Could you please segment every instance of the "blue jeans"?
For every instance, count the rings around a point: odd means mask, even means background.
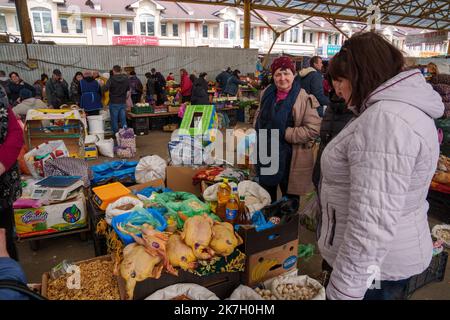
[[[127,127],[126,118],[126,105],[124,104],[110,104],[109,109],[110,109],[111,125],[114,135],[118,132],[119,128],[119,120],[120,120],[121,126],[120,128],[125,128]]]

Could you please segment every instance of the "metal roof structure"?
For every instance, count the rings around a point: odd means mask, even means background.
[[[323,17],[328,19],[367,22],[371,16],[378,17],[380,23],[384,25],[390,25],[406,27],[440,30],[450,30],[450,0],[248,0],[252,9],[298,14],[302,15]],[[171,0],[166,1],[182,2],[202,4],[212,4],[224,6],[244,7],[245,0],[183,0],[179,1]]]

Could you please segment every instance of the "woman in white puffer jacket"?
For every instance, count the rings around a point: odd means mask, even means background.
[[[401,298],[410,277],[424,271],[429,265],[432,255],[432,243],[427,218],[428,204],[426,200],[428,189],[437,165],[439,150],[437,131],[433,120],[442,116],[444,108],[441,98],[424,79],[419,70],[404,71],[404,61],[402,53],[376,33],[370,32],[356,35],[345,42],[340,52],[332,60],[329,68],[337,94],[344,98],[356,116],[326,147],[321,158],[322,177],[319,189],[322,212],[322,219],[319,229],[319,248],[326,263],[332,271],[326,291],[328,299],[392,299]],[[369,288],[375,279],[375,289]]]

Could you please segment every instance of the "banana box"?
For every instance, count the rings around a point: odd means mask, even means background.
[[[74,199],[66,202],[44,206],[38,208],[16,209],[14,211],[14,216],[17,236],[20,238],[25,238],[50,234],[86,227],[87,226],[86,207],[85,198],[83,193],[81,193]]]
[[[247,256],[245,272],[243,275],[242,283],[250,287],[255,286],[267,280],[291,271],[297,268],[298,239],[297,239],[280,246],[256,253],[248,257]]]

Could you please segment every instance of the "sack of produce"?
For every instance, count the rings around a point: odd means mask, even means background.
[[[191,283],[181,283],[166,287],[157,291],[144,300],[219,300],[219,298],[212,292],[206,288],[197,284]]]
[[[133,211],[133,210],[136,206],[141,207],[143,207],[143,202],[138,199],[134,197],[132,197],[126,196],[119,199],[114,202],[109,204],[106,209],[105,219],[108,224],[111,225],[111,224],[113,217],[129,212]]]
[[[326,300],[326,296],[325,289],[318,281],[309,277],[305,275],[300,276],[295,276],[281,277],[275,278],[272,284],[271,290],[278,300]]]
[[[99,151],[101,155],[112,158],[114,158],[114,141],[111,137],[111,139],[103,140],[96,142],[96,146],[97,146]]]
[[[231,300],[264,300],[263,296],[259,294],[258,293],[258,292],[249,287],[244,285],[240,285],[240,286],[236,288],[228,299]],[[268,290],[266,290],[270,293],[272,291]],[[257,288],[258,291],[262,289]]]
[[[443,241],[443,244],[448,248],[450,248],[450,225],[444,224],[440,225],[435,225],[432,230],[432,236],[439,240]]]
[[[144,183],[159,179],[165,180],[165,173],[167,165],[166,161],[157,155],[148,156],[141,158],[136,168],[135,176],[138,183]]]

